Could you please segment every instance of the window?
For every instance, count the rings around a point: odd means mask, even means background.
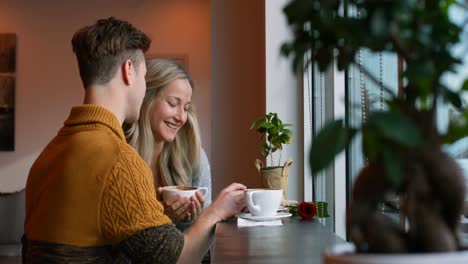
[[[453,47],[452,52],[454,56],[462,58],[462,63],[456,68],[456,72],[446,74],[443,78],[445,85],[453,90],[458,90],[461,86],[463,81],[468,75],[468,55],[467,51],[468,47],[468,28],[464,26],[464,30],[460,36],[462,40],[458,45]],[[464,171],[465,177],[467,180],[467,200],[468,198],[468,134],[467,136],[449,145],[445,146],[445,150],[456,159]],[[445,131],[449,123],[450,122],[459,118],[460,114],[457,110],[449,106],[443,102],[439,102],[437,116],[438,127],[440,131]],[[449,15],[453,22],[459,25],[466,23],[467,16],[464,9],[454,4],[449,11]],[[465,107],[468,107],[468,93],[464,93],[464,103]]]

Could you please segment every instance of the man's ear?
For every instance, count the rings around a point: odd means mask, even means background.
[[[126,85],[130,85],[134,77],[134,65],[132,61],[130,60],[126,60],[122,65],[122,76],[123,80]]]

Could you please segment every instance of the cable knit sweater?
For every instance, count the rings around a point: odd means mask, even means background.
[[[45,252],[50,255],[50,249],[35,252],[42,246],[59,248],[63,252],[63,246],[75,249],[107,247],[120,248],[129,260],[144,257],[163,263],[176,262],[183,246],[183,236],[163,213],[163,206],[156,199],[151,171],[146,164],[126,141],[118,120],[110,111],[95,105],[81,105],[73,108],[63,127],[40,155],[30,170],[26,188],[26,212],[24,244],[23,249],[25,255],[40,257]],[[43,245],[36,246],[37,241],[49,242]],[[73,260],[72,256],[64,262]]]

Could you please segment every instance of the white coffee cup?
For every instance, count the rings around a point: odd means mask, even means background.
[[[283,190],[281,189],[247,189],[245,193],[247,205],[252,216],[273,216],[276,214],[281,202]]]
[[[166,200],[175,195],[178,194],[182,197],[186,197],[188,198],[194,196],[197,191],[199,192],[205,197],[208,191],[208,188],[206,187],[183,186],[182,186],[166,186],[162,188],[162,194],[163,200]]]

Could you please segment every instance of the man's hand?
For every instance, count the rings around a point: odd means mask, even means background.
[[[210,208],[218,219],[216,220],[221,221],[231,217],[240,213],[244,209],[246,205],[245,196],[245,192],[246,186],[238,183],[233,183],[226,188],[222,190],[216,199],[209,208]]]
[[[245,185],[234,183],[222,190],[214,202],[210,206],[206,208],[188,230],[184,231],[184,246],[181,254],[178,260],[178,263],[199,263],[208,249],[216,223],[240,213],[245,206]],[[200,194],[195,195],[199,198]]]

